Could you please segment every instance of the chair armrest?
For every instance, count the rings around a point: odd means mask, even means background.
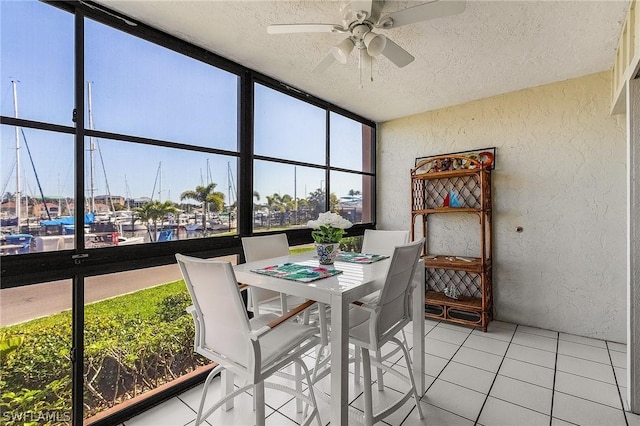
[[[297,307],[281,316],[278,317],[270,322],[266,325],[256,330],[251,331],[250,335],[252,340],[255,340],[264,334],[275,328],[281,324],[285,322],[291,318],[299,314],[303,311],[311,306],[317,302],[312,300],[308,300]]]
[[[355,306],[354,307],[358,308],[374,313],[376,313],[380,311],[380,307],[379,306],[367,304],[360,301],[355,301],[350,303]]]
[[[297,315],[311,306],[317,302],[312,300],[308,300],[297,307],[274,320],[267,324],[268,328],[272,328],[276,327],[280,324]]]

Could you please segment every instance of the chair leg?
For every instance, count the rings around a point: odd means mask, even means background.
[[[316,420],[318,426],[323,426],[320,417],[319,410],[313,387],[312,380],[309,373],[308,369],[304,363],[301,359],[293,361],[298,365],[299,364],[303,370],[307,381],[309,383],[308,390],[310,399],[314,407]],[[304,411],[303,419],[306,419],[306,415],[308,406],[307,404]]]
[[[298,393],[302,393],[301,367],[298,363],[294,363],[295,384],[295,388]],[[302,399],[296,398],[296,412],[300,413],[301,412],[303,411],[303,403]]]
[[[370,354],[368,349],[361,348],[362,354],[363,367],[364,383],[364,422],[366,426],[373,426],[373,411],[371,377],[371,367]]]
[[[384,391],[383,372],[381,368],[377,368],[376,370],[377,386],[378,391]],[[380,363],[382,359],[382,358],[380,349],[379,348],[376,352],[376,358]]]
[[[255,410],[256,418],[255,418],[257,426],[265,426],[265,401],[264,382],[259,382],[254,386],[255,396],[254,394],[255,400],[255,406],[256,404]]]
[[[222,384],[222,388],[225,395],[228,395],[233,392],[234,386],[234,375],[231,371],[223,370],[221,374]],[[224,411],[227,411],[234,408],[234,400],[230,399],[222,407]]]
[[[361,361],[361,356],[359,348],[356,345],[355,349],[354,358],[354,371],[355,379],[354,377],[355,384],[359,384],[360,382],[360,377],[361,373],[360,369]]]
[[[211,380],[224,368],[219,365],[212,370],[207,377],[205,381],[198,410],[197,415],[195,426],[199,425],[205,420],[201,418],[207,393]],[[223,370],[223,374],[227,371]]]
[[[424,418],[420,403],[420,397],[417,392],[416,386],[409,356],[409,353],[406,345],[402,344],[401,347],[405,360],[412,388],[417,410],[419,415],[419,418],[422,419]]]

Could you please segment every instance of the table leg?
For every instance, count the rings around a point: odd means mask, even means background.
[[[348,322],[348,305],[340,295],[333,295],[331,302],[331,338],[330,342],[331,346],[331,426],[348,425],[348,333],[349,329]]]
[[[425,370],[424,344],[424,312],[425,290],[425,272],[424,261],[420,260],[417,265],[414,280],[415,285],[412,297],[413,299],[412,303],[413,321],[413,372],[418,393],[421,397],[426,391],[426,386],[424,374]]]

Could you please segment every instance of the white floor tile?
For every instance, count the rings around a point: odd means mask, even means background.
[[[545,337],[556,339],[558,335],[558,333],[554,331],[527,326],[520,325],[517,327],[517,331],[525,332],[527,333],[534,334]]]
[[[493,326],[510,330],[515,330],[517,326],[517,324],[506,322],[496,320],[492,320],[489,324],[488,328],[495,327]]]
[[[463,345],[463,347],[466,347],[487,352],[492,353],[496,355],[503,356],[507,350],[509,343],[487,337],[481,336],[475,334],[471,334],[468,338]]]
[[[409,414],[414,420],[419,421],[419,416],[415,408],[416,403],[414,398],[411,398],[395,411],[381,421],[393,425],[400,425]],[[378,413],[401,398],[403,394],[387,388],[386,387],[384,391],[379,391],[375,388],[372,392],[373,408],[373,413]],[[359,410],[364,412],[364,394],[361,394],[351,405]]]
[[[560,340],[570,341],[576,343],[603,348],[606,348],[606,342],[602,340],[585,337],[571,334],[563,333],[562,332],[558,334]]]
[[[446,342],[426,337],[425,340],[425,352],[442,358],[450,359],[460,347],[459,345]]]
[[[498,374],[503,376],[512,378],[550,389],[553,389],[554,375],[554,370],[552,369],[514,359],[505,358],[499,370]]]
[[[458,324],[446,322],[443,321],[438,324],[437,327],[446,328],[463,333],[468,334],[469,334],[473,331],[473,327],[465,326]]]
[[[607,341],[607,345],[609,349],[609,350],[614,351],[626,353],[627,351],[627,346],[626,344],[622,344],[620,343]]]
[[[579,376],[558,371],[556,374],[555,389],[556,391],[568,394],[609,406],[613,408],[622,409],[617,386]]]
[[[420,420],[417,414],[412,413],[402,424],[402,426],[416,426],[420,425],[425,426],[473,426],[474,422],[442,409],[422,401],[421,400],[421,405],[424,417],[424,418]]]
[[[538,349],[515,344],[511,344],[506,354],[506,357],[542,366],[548,368],[555,368],[555,362],[556,354],[554,353]]]
[[[626,423],[623,411],[614,408],[560,392],[554,392],[553,412],[552,417],[579,425],[596,425],[619,426],[626,426]]]
[[[551,426],[574,426],[575,424],[553,417],[551,421]]]
[[[445,367],[449,360],[444,358],[439,357],[429,354],[425,354],[425,373],[431,376],[437,377]]]
[[[428,403],[470,420],[475,421],[482,407],[485,398],[484,394],[438,379],[434,383],[428,391],[423,399]]]
[[[462,346],[454,356],[452,360],[460,363],[492,372],[497,372],[503,359],[503,357],[497,355]]]
[[[180,426],[185,425],[196,419],[196,412],[189,407],[176,397],[174,397],[166,402],[150,409],[139,415],[125,422],[125,426]]]
[[[612,366],[596,362],[559,354],[557,358],[557,363],[556,370],[569,373],[612,384],[616,384]]]
[[[508,329],[496,326],[494,326],[492,321],[488,327],[487,332],[483,332],[481,329],[474,329],[472,334],[491,338],[508,342],[510,342],[516,329]]]
[[[428,333],[427,337],[430,338],[450,343],[460,346],[467,338],[469,335],[469,333],[459,331],[456,329],[446,327],[440,326],[434,328]]]
[[[609,353],[607,349],[571,342],[564,340],[560,340],[558,346],[558,353],[566,355],[598,362],[606,364],[610,364]]]
[[[490,396],[536,411],[545,415],[550,415],[551,411],[552,390],[525,382],[507,377],[498,375],[491,389]]]
[[[615,374],[615,378],[617,382],[618,385],[622,387],[626,387],[627,385],[627,372],[626,368],[614,367]]]
[[[452,361],[447,366],[442,372],[438,378],[482,393],[488,393],[494,380],[495,374],[487,371],[472,367]]]
[[[521,426],[532,425],[530,426],[548,425],[550,420],[549,416],[496,398],[489,397],[483,408],[482,412],[479,418],[478,422],[483,425],[498,426],[511,426],[516,425]]]
[[[628,412],[630,410],[629,403],[627,395],[627,389],[628,388],[619,386],[618,389],[619,389],[619,393],[621,397],[624,410]]]
[[[543,336],[535,334],[528,333],[517,330],[513,336],[512,343],[544,350],[555,353],[557,348],[557,339]]]
[[[625,413],[629,426],[640,426],[640,415],[635,414],[627,411]]]
[[[611,358],[611,362],[615,367],[626,368],[626,353],[619,352],[615,351],[610,351],[609,353]]]

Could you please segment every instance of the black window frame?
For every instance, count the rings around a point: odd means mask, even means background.
[[[237,235],[125,246],[87,249],[82,247],[64,251],[3,256],[0,266],[0,290],[57,280],[68,279],[73,280],[73,336],[71,354],[73,373],[73,424],[83,424],[83,371],[84,281],[86,277],[164,265],[175,263],[175,252],[202,257],[237,255],[242,259],[241,237],[253,235],[253,162],[262,159],[296,165],[310,166],[309,164],[253,155],[254,119],[254,84],[260,84],[326,110],[326,140],[327,158],[323,166],[311,165],[325,171],[326,193],[330,194],[330,171],[341,171],[370,176],[373,180],[371,222],[354,225],[349,231],[350,236],[362,235],[365,229],[375,228],[376,201],[375,197],[377,124],[372,121],[246,67],[92,2],[60,1],[42,1],[47,4],[75,15],[75,68],[74,91],[75,107],[71,113],[76,126],[68,126],[0,115],[0,124],[50,131],[75,135],[75,204],[80,207],[84,198],[84,139],[89,136],[208,153],[234,156],[238,158],[238,206],[246,206],[238,210]],[[86,17],[238,76],[238,152],[93,130],[85,128],[84,105],[85,94],[84,73],[84,25]],[[373,172],[357,172],[330,166],[329,156],[330,140],[330,115],[333,112],[359,122],[372,128],[371,152]],[[99,425],[120,422],[143,410],[171,397],[203,380],[205,373],[144,399],[136,405],[129,404],[114,414],[98,419],[90,424]],[[293,229],[285,230],[291,245],[313,243],[310,229]],[[77,208],[75,212],[75,223],[83,223],[83,209]],[[83,241],[83,228],[77,227],[77,241]],[[259,232],[264,236],[270,232]]]

